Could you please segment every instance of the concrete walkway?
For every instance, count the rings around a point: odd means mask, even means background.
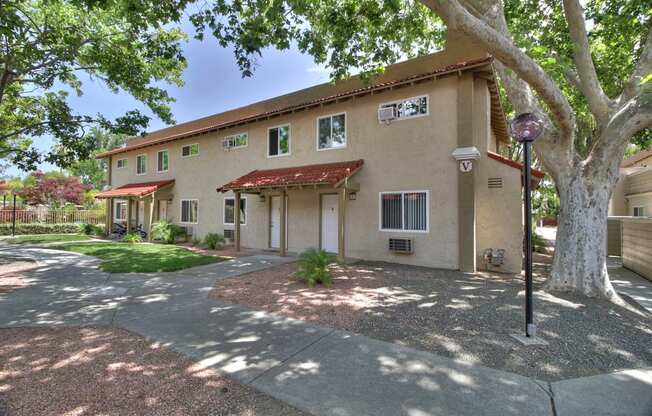
[[[232,377],[315,415],[343,416],[424,415],[608,415],[649,416],[652,412],[652,369],[634,371],[549,383],[541,382],[517,375],[463,362],[349,333],[220,302],[206,297],[215,280],[263,269],[292,260],[275,256],[257,255],[172,273],[144,274],[107,274],[97,269],[98,261],[87,256],[44,249],[9,248],[0,250],[0,254],[20,255],[35,258],[41,266],[30,274],[32,285],[9,294],[0,294],[0,327],[32,325],[117,325],[148,337],[185,354],[207,367],[217,368]]]
[[[611,282],[617,292],[628,296],[652,314],[652,282],[629,270],[624,268],[620,257],[608,257],[607,264]]]

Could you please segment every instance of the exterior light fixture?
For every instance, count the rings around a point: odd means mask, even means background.
[[[525,304],[526,326],[526,337],[536,337],[536,326],[533,319],[533,293],[532,270],[532,223],[531,200],[531,145],[534,140],[540,136],[543,130],[543,124],[540,118],[536,115],[532,113],[523,113],[514,118],[510,124],[511,136],[517,141],[523,145],[523,170],[524,192],[524,214],[525,220],[524,229],[525,237],[524,260],[526,288]]]

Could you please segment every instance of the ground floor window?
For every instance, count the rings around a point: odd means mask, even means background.
[[[118,221],[125,221],[127,217],[127,202],[125,201],[116,201],[115,204],[115,210],[114,208],[115,216],[115,220]]]
[[[633,207],[633,216],[636,217],[643,217],[645,216],[645,212],[644,207]]]
[[[181,223],[197,223],[198,215],[198,200],[194,199],[181,199]]]
[[[395,192],[380,192],[379,212],[380,218],[380,229],[383,231],[404,231],[427,232],[429,229],[429,221],[428,208],[429,204],[427,191],[397,191]]]
[[[234,219],[235,215],[234,216],[235,197],[224,197],[224,225],[234,225],[235,221]],[[247,201],[246,197],[241,197],[240,202],[240,225],[246,225],[246,219]]]

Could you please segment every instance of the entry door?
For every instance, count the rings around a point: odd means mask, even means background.
[[[280,225],[281,203],[281,196],[271,196],[270,223],[270,247],[278,249],[280,248]],[[286,213],[286,249],[287,247],[287,211]],[[287,205],[287,198],[286,203]]]
[[[144,205],[144,201],[140,200],[142,201],[138,201],[138,226],[144,226],[144,216],[145,212]]]
[[[338,253],[338,195],[334,194],[322,194],[321,213],[321,248],[326,251],[334,253]]]
[[[158,219],[161,220],[166,220],[167,218],[167,200],[161,200],[159,201],[158,214]]]

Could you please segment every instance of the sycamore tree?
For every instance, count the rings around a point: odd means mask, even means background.
[[[83,184],[89,185],[96,190],[101,190],[107,183],[107,164],[105,159],[96,159],[95,156],[99,153],[117,148],[125,144],[127,140],[127,136],[123,134],[113,134],[98,128],[92,128],[87,135],[86,140],[92,144],[92,150],[87,159],[77,161],[66,169],[71,175],[79,178]]]
[[[79,160],[88,158],[95,144],[94,139],[87,140],[86,133],[94,125],[113,133],[133,135],[143,132],[150,118],[137,110],[125,109],[124,114],[112,119],[91,109],[83,113],[74,113],[69,104],[69,94],[81,95],[84,91],[82,80],[90,79],[101,83],[113,92],[124,91],[142,103],[156,116],[168,123],[174,122],[168,105],[173,100],[161,86],[167,84],[182,85],[181,74],[186,64],[179,44],[187,37],[176,25],[186,4],[186,0],[107,0],[3,0],[0,4],[0,159],[8,160],[24,170],[32,170],[41,162],[45,161],[63,168]],[[51,136],[56,144],[50,151],[40,151],[33,141],[45,136]]]
[[[483,47],[496,58],[496,69],[510,107],[515,113],[534,112],[545,121],[544,135],[535,144],[537,157],[555,182],[560,198],[559,224],[556,251],[548,287],[557,290],[575,290],[587,295],[618,299],[608,277],[606,265],[606,226],[608,203],[619,174],[619,166],[629,142],[649,143],[652,120],[652,58],[651,9],[649,1],[631,0],[482,0],[334,0],[316,2],[307,0],[213,0],[191,15],[200,39],[206,32],[215,36],[221,45],[233,47],[243,75],[251,75],[257,58],[267,46],[286,50],[293,42],[304,52],[330,67],[335,78],[347,76],[351,70],[376,71],[398,59],[433,50],[441,39],[442,21],[447,29],[461,32]]]

